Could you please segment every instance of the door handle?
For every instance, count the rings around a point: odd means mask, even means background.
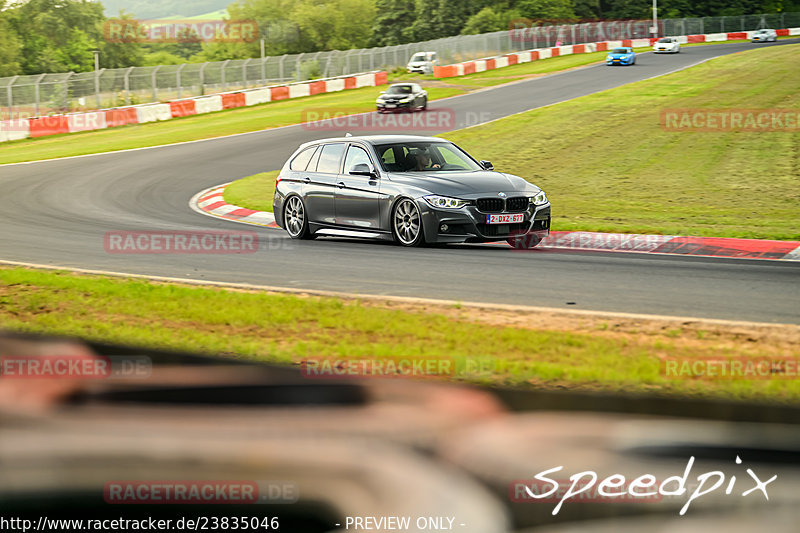
[[[311,178],[309,177],[305,177],[303,181],[307,184],[311,183]]]
[[[338,182],[337,185],[339,189],[340,187],[340,189],[345,187],[345,183],[343,182]]]

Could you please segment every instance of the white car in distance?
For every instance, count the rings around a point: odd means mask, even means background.
[[[415,72],[425,74],[432,74],[435,66],[439,64],[438,58],[436,52],[432,51],[427,52],[419,52],[414,54],[408,62],[407,69],[410,74]]]
[[[760,29],[753,33],[752,40],[751,42],[773,42],[777,41],[777,34],[776,30],[772,29]]]
[[[664,37],[659,39],[653,46],[654,53],[680,53],[680,44],[677,38],[673,37]]]

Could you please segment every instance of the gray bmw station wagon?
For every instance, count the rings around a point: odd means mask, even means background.
[[[320,235],[343,236],[393,240],[405,246],[417,246],[426,243],[488,242],[505,240],[516,248],[533,248],[550,232],[550,204],[543,190],[519,177],[495,171],[489,161],[477,161],[453,143],[440,138],[404,135],[383,135],[324,139],[303,144],[288,160],[278,176],[273,203],[276,223],[296,239],[310,239]]]

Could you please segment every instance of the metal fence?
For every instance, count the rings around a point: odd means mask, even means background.
[[[0,78],[0,114],[5,108],[11,117],[23,114],[47,114],[171,100],[177,98],[318,78],[345,75],[377,69],[393,69],[405,66],[411,55],[419,51],[436,51],[442,65],[511,52],[565,44],[648,37],[652,21],[646,20],[630,20],[546,26],[529,26],[518,20],[513,29],[477,35],[464,35],[388,47],[322,52],[240,60],[120,69],[102,69],[95,72],[47,74]],[[745,31],[766,28],[800,27],[800,12],[772,14],[659,20],[658,35],[681,35]]]

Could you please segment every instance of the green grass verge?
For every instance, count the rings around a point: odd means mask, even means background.
[[[255,210],[273,212],[272,201],[277,177],[279,173],[279,169],[274,171],[260,173],[234,182],[225,189],[223,197],[225,201],[231,204]]]
[[[475,322],[456,308],[440,308],[440,312],[394,309],[383,305],[352,300],[245,292],[11,268],[0,268],[0,327],[6,330],[77,336],[91,340],[157,348],[195,351],[282,363],[313,357],[348,358],[453,358],[459,371],[455,378],[478,383],[634,392],[652,392],[744,398],[768,398],[784,401],[800,400],[800,382],[794,380],[733,381],[725,380],[699,382],[662,376],[660,360],[664,357],[773,357],[779,348],[768,343],[732,343],[711,333],[681,330],[682,326],[656,333],[615,332],[616,325],[604,323],[590,331],[572,331],[547,327],[509,327]],[[645,325],[637,323],[635,332]]]
[[[731,54],[667,76],[639,82],[445,135],[479,158],[491,159],[496,169],[519,175],[545,188],[554,206],[554,230],[585,230],[798,240],[800,211],[800,132],[674,132],[661,129],[660,112],[669,108],[733,108],[756,109],[787,108],[800,109],[800,69],[795,68],[800,46],[791,45]]]
[[[497,169],[525,177],[546,190],[554,206],[553,229],[800,240],[797,222],[800,217],[800,133],[776,132],[666,132],[659,125],[661,108],[800,108],[796,87],[800,84],[800,72],[793,67],[800,46],[787,46],[731,55],[661,78],[648,80],[444,135],[477,157],[491,159]],[[271,205],[276,173],[265,173],[236,182],[226,190],[225,199],[233,204],[254,209]]]

